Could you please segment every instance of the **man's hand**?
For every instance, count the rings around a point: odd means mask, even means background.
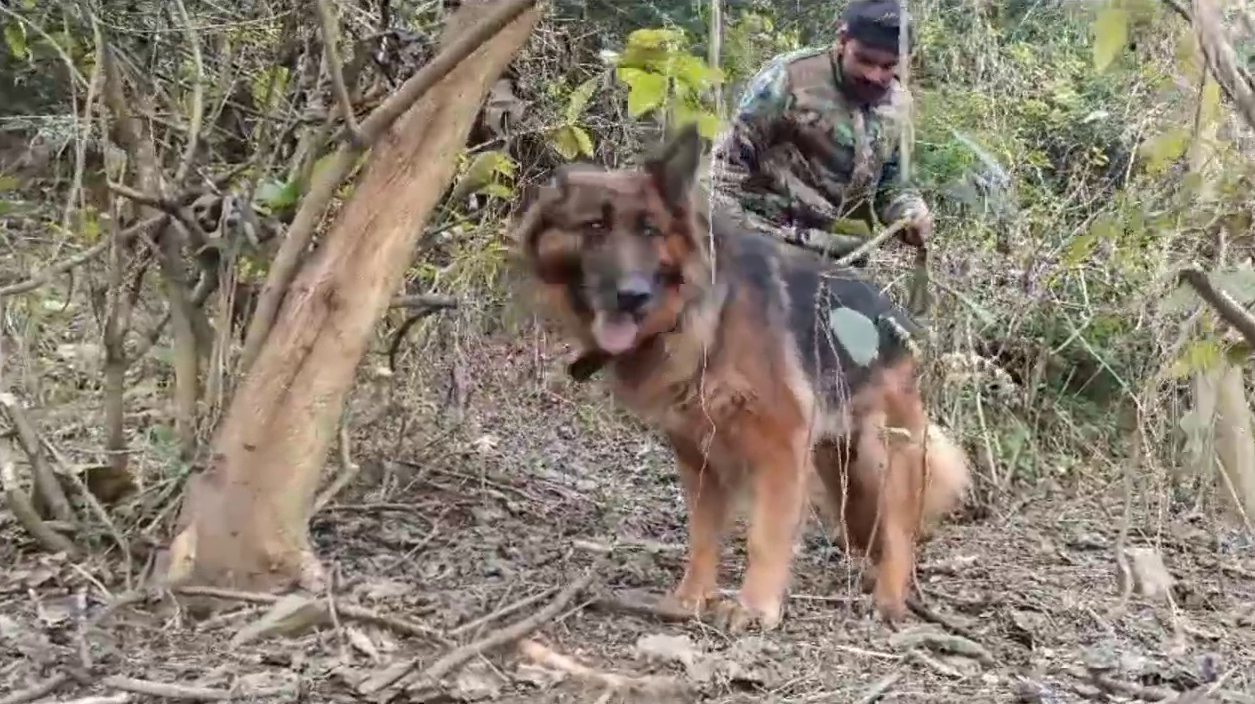
[[[925,248],[933,232],[933,219],[930,211],[925,205],[921,204],[908,211],[903,217],[910,223],[902,230],[901,239],[905,243],[918,248]]]

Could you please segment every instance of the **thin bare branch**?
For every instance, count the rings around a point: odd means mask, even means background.
[[[342,142],[328,165],[310,187],[272,264],[255,312],[247,330],[239,368],[244,374],[248,373],[273,325],[281,303],[329,203],[363,150],[350,142]],[[509,0],[495,7],[492,13],[453,41],[362,122],[361,133],[366,145],[372,145],[407,110],[460,63],[535,4],[537,0]]]
[[[184,25],[186,38],[192,54],[195,67],[191,112],[189,121],[187,141],[173,180],[177,184],[182,184],[195,158],[204,119],[204,94],[205,72],[199,36],[191,21],[183,0],[175,0],[180,19]]]
[[[349,92],[344,79],[343,63],[337,48],[338,34],[338,20],[331,0],[317,0],[317,8],[321,25],[322,37],[327,66],[331,77],[333,89],[340,106],[348,138],[358,146],[361,146],[361,133],[355,117]]]

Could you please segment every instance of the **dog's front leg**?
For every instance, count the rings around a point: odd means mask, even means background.
[[[684,492],[688,518],[688,558],[683,578],[668,598],[671,605],[698,616],[704,609],[706,604],[717,592],[719,552],[729,513],[731,496],[725,482],[696,445],[682,437],[671,435],[670,439],[676,455],[677,466]]]
[[[787,428],[755,428],[742,433],[739,444],[750,473],[749,481],[753,494],[747,544],[748,562],[737,603],[726,605],[720,619],[727,630],[740,633],[756,620],[765,631],[773,629],[780,624],[793,558],[793,549],[804,508],[807,489],[807,479],[811,471],[811,455]]]

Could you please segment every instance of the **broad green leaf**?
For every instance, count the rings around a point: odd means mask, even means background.
[[[514,190],[507,185],[496,182],[493,182],[485,185],[478,191],[482,194],[507,200],[511,199],[514,194]]]
[[[677,56],[684,53],[686,46],[685,35],[681,30],[663,29],[644,29],[634,31],[629,35],[625,49],[619,62],[620,66],[654,70],[656,72],[666,71],[668,65],[672,63]]]
[[[579,152],[583,155],[590,158],[594,157],[594,145],[591,136],[582,128],[576,125],[570,125],[569,129],[574,137],[578,145]]]
[[[1128,11],[1121,7],[1108,6],[1099,11],[1093,25],[1094,36],[1093,51],[1093,61],[1095,70],[1101,74],[1125,48],[1128,38]]]
[[[710,113],[702,113],[698,118],[698,125],[699,133],[704,137],[712,140],[717,137],[722,126],[722,123],[717,115]]]
[[[3,32],[5,44],[14,57],[20,60],[27,60],[29,57],[29,49],[27,43],[27,38],[24,24],[17,19],[6,24]]]
[[[829,326],[838,341],[853,361],[862,366],[867,366],[877,359],[879,352],[879,331],[875,323],[862,313],[846,307],[840,307],[829,311]]]
[[[1087,232],[1073,239],[1064,254],[1063,259],[1064,265],[1070,267],[1077,266],[1090,256],[1097,245],[1117,239],[1121,232],[1120,223],[1112,214],[1104,213],[1097,216],[1091,224]]]
[[[89,207],[80,212],[79,216],[80,220],[80,235],[87,243],[95,243],[100,239],[102,231],[98,212],[93,208]]]
[[[865,220],[850,218],[842,218],[835,220],[830,231],[835,234],[865,238],[870,238],[872,234],[870,228]]]
[[[653,49],[672,50],[680,48],[684,45],[684,36],[682,31],[670,29],[639,29],[630,33],[627,38],[626,45],[628,49]]]
[[[706,62],[697,56],[685,54],[675,58],[672,68],[672,74],[678,81],[694,88],[704,90],[712,88],[723,80],[723,72],[719,69],[708,66]]]
[[[1072,239],[1065,251],[1062,258],[1062,264],[1067,267],[1075,267],[1090,257],[1100,238],[1092,228]]]
[[[675,106],[675,127],[682,127],[694,122],[697,123],[699,132],[702,136],[713,140],[718,134],[721,124],[718,116],[705,110],[681,103]]]
[[[666,76],[638,69],[621,68],[618,72],[620,79],[629,86],[628,107],[629,114],[633,117],[639,117],[652,110],[661,106],[666,98],[668,83]]]
[[[253,100],[258,109],[263,111],[273,106],[278,99],[286,93],[286,87],[289,76],[289,70],[283,66],[276,66],[268,70],[259,72],[253,79],[250,85]],[[273,80],[273,87],[270,86]]]
[[[1187,345],[1180,355],[1168,368],[1167,375],[1174,379],[1184,379],[1194,374],[1209,371],[1225,358],[1225,351],[1221,343],[1215,340],[1196,340]]]
[[[494,182],[497,175],[501,172],[502,164],[509,161],[509,157],[499,151],[484,151],[475,155],[459,179],[460,188],[464,188],[466,193],[478,191],[486,185]]]
[[[576,159],[580,153],[580,145],[578,137],[574,133],[574,128],[570,125],[566,125],[558,128],[552,133],[549,142],[554,149],[564,160],[569,161]]]
[[[263,205],[267,206],[272,212],[283,211],[293,207],[299,202],[301,191],[301,185],[296,178],[283,183],[273,180],[265,182],[257,189],[256,200]]]
[[[1190,129],[1185,127],[1175,127],[1168,130],[1143,144],[1139,150],[1147,162],[1146,166],[1148,171],[1156,176],[1164,173],[1172,163],[1183,156],[1188,148],[1191,136]]]
[[[592,95],[596,89],[599,78],[595,77],[583,82],[573,90],[570,96],[566,110],[566,122],[571,123],[577,122],[584,112]]]

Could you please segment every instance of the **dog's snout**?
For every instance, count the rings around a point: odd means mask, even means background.
[[[641,312],[651,300],[653,294],[651,282],[648,278],[638,275],[623,278],[618,284],[616,294],[617,305],[620,312],[634,314]]]

